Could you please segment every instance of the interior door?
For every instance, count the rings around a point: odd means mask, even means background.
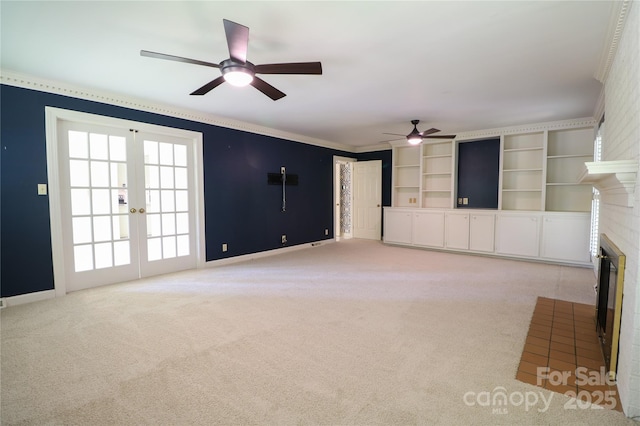
[[[58,148],[63,248],[67,291],[71,291],[135,279],[146,276],[195,267],[196,263],[193,176],[193,147],[189,140],[160,135],[138,134],[135,130],[64,121],[58,128]]]
[[[381,193],[382,185],[382,160],[370,160],[372,161],[353,162],[353,234],[355,238],[380,240],[381,236],[381,209],[382,197]]]

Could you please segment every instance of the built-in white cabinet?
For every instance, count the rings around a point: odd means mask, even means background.
[[[389,209],[385,208],[384,213],[384,238],[385,242],[388,242],[404,244],[412,244],[412,221],[413,211],[404,209]]]
[[[400,208],[385,207],[385,225],[384,242],[388,243],[432,249],[481,254],[503,257],[545,261],[546,262],[589,266],[590,214],[582,213],[521,211],[514,212],[483,210]]]
[[[541,258],[548,259],[572,262],[582,262],[586,263],[590,261],[591,255],[589,250],[590,238],[590,214],[564,214],[558,215],[546,214],[543,219],[543,230],[541,246]]]
[[[440,248],[444,247],[445,223],[445,213],[442,211],[433,211],[425,210],[423,211],[416,211],[413,215],[413,244],[420,246]]]
[[[534,214],[506,214],[499,214],[496,220],[496,253],[509,256],[539,257],[539,252],[540,224],[541,219],[540,215]]]
[[[446,236],[445,247],[453,249],[461,249],[465,250],[469,249],[469,228],[470,230],[469,216],[469,212],[456,212],[454,211],[445,213],[445,230]]]
[[[469,230],[469,250],[490,253],[494,252],[495,244],[495,213],[475,212],[470,213]]]
[[[426,248],[590,266],[589,244],[591,220],[592,186],[590,182],[580,183],[585,163],[593,160],[594,129],[597,123],[591,119],[577,119],[508,128],[459,133],[455,140],[426,140],[418,146],[410,146],[403,142],[393,143],[392,207],[385,208],[385,242]],[[500,137],[498,195],[498,209],[470,209],[457,202],[458,144]]]

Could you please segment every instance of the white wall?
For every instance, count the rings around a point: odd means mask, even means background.
[[[627,264],[624,283],[624,294],[618,368],[618,387],[625,414],[630,417],[640,416],[640,224],[640,185],[636,185],[633,208],[606,204],[601,205],[600,228],[627,256]],[[635,0],[631,4],[615,57],[605,83],[605,125],[602,160],[640,160],[640,4]]]

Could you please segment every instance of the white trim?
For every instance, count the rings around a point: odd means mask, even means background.
[[[214,267],[227,265],[247,261],[278,255],[285,253],[307,249],[321,245],[334,242],[334,239],[327,239],[323,240],[319,240],[315,242],[307,243],[291,246],[269,250],[221,259],[206,262],[205,267]]]
[[[62,219],[61,212],[60,186],[58,146],[57,140],[58,126],[58,113],[57,108],[45,107],[46,147],[47,173],[49,192],[49,203],[53,272],[55,296],[64,296],[66,293],[66,276],[63,247]]]
[[[591,183],[594,187],[600,191],[602,203],[629,207],[634,207],[634,198],[638,169],[638,162],[634,160],[615,160],[613,161],[607,161],[585,162],[583,171],[579,179],[579,183]]]
[[[55,296],[64,296],[67,292],[66,284],[67,280],[63,251],[62,212],[60,196],[58,189],[60,187],[58,145],[58,122],[62,120],[79,122],[121,128],[134,128],[140,131],[174,136],[194,140],[194,163],[196,203],[196,234],[197,242],[196,267],[203,267],[206,261],[206,245],[204,229],[204,177],[203,154],[203,135],[198,132],[161,126],[147,123],[116,118],[46,106],[45,110],[46,132],[47,168],[49,191],[50,222],[51,228],[51,243],[53,266]]]
[[[458,133],[455,140],[460,140],[484,137],[498,137],[502,135],[536,132],[551,131],[555,130],[585,127],[595,127],[599,121],[591,117],[585,117],[583,118],[555,121],[506,127],[463,132]]]
[[[603,49],[601,53],[600,63],[594,77],[603,84],[606,80],[617,51],[618,45],[620,39],[628,16],[628,12],[631,6],[632,0],[624,0],[611,2],[612,8]]]
[[[92,88],[81,88],[77,86],[21,74],[8,70],[0,69],[0,83],[12,86],[30,89],[113,105],[192,121],[227,128],[304,143],[327,148],[349,152],[356,152],[354,147],[338,143],[287,132],[227,118],[221,117],[208,113],[154,102],[147,100],[100,90]]]
[[[4,308],[14,306],[45,300],[51,299],[56,297],[56,290],[44,290],[46,291],[41,291],[8,297],[2,298],[2,302],[1,306]]]

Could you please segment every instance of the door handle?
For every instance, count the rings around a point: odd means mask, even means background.
[[[139,211],[139,213],[143,214],[144,212],[145,214],[145,209],[144,208],[140,208]]]
[[[130,213],[136,213],[137,210],[135,208],[131,208],[130,211]]]

